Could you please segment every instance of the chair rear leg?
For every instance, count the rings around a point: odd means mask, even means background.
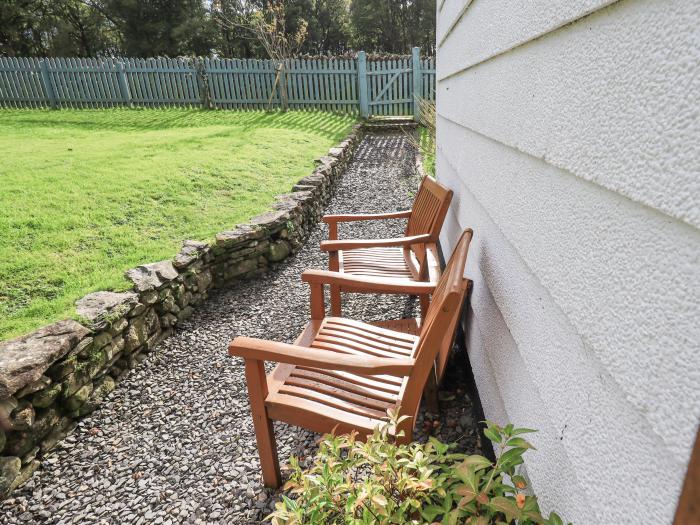
[[[440,411],[438,393],[438,383],[437,381],[435,367],[433,367],[428,376],[423,393],[423,398],[427,411],[437,415]]]
[[[245,359],[245,370],[251,409],[263,478],[265,486],[272,488],[279,488],[282,483],[272,421],[267,416],[265,405],[265,401],[268,391],[263,361]]]
[[[335,317],[341,317],[341,291],[339,286],[330,285],[330,292],[331,315]],[[339,271],[339,256],[338,252],[329,252],[329,271]]]
[[[425,319],[428,309],[430,305],[430,299],[428,295],[423,294],[419,296],[420,303],[421,319]]]

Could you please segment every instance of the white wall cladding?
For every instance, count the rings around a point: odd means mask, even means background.
[[[476,230],[467,274],[475,281],[470,318],[469,351],[487,418],[540,429],[526,469],[545,509],[558,509],[577,525],[661,522],[671,522],[700,415],[700,329],[698,305],[700,294],[700,66],[700,3],[683,1],[592,1],[527,2],[446,0],[438,11],[438,30],[448,34],[438,49],[438,178],[456,191],[442,239],[447,251],[464,226]]]

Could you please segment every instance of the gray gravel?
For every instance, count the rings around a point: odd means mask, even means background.
[[[0,505],[1,523],[257,523],[268,514],[278,495],[262,488],[252,422],[250,418],[242,360],[227,358],[226,348],[233,336],[242,335],[292,342],[309,318],[308,290],[298,277],[305,268],[327,268],[327,259],[317,248],[328,233],[319,225],[301,252],[256,281],[244,282],[215,294],[137,369],[132,371],[97,412],[82,421],[77,430],[55,449],[32,479]],[[327,212],[378,212],[409,208],[417,183],[414,171],[414,152],[402,132],[366,136],[349,171],[343,176]],[[479,450],[469,400],[463,389],[461,377],[448,380],[450,390],[441,391],[443,413],[439,419],[423,412],[418,422],[419,438],[429,429],[443,439],[458,440],[463,450]],[[353,295],[344,300],[344,315],[360,319],[375,320],[415,314],[416,302],[404,297]],[[313,456],[317,436],[302,429],[275,424],[282,465],[292,453],[305,459]],[[341,228],[340,235],[373,238],[400,235],[404,223],[353,223],[351,231]]]

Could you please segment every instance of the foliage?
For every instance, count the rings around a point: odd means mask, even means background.
[[[418,119],[420,126],[417,137],[413,132],[405,132],[408,140],[416,150],[421,153],[423,165],[427,174],[435,176],[436,138],[436,111],[435,102],[419,97],[417,100],[419,110]]]
[[[226,57],[266,57],[265,49],[244,31],[221,22],[264,12],[277,4],[282,4],[285,35],[297,35],[304,22],[308,33],[300,49],[302,53],[320,54],[329,53],[338,54],[353,49],[407,54],[412,46],[421,46],[426,54],[434,52],[436,0],[168,0],[3,0],[0,4],[0,55],[21,56],[176,56],[217,54]]]
[[[292,475],[285,487],[296,499],[284,495],[269,518],[274,525],[359,524],[433,524],[505,525],[515,519],[521,525],[537,524],[562,525],[562,520],[554,512],[547,518],[541,517],[536,497],[524,493],[528,482],[515,471],[523,462],[522,455],[533,446],[520,436],[533,431],[508,425],[503,428],[489,421],[485,434],[498,448],[499,454],[495,464],[483,456],[453,453],[453,445],[444,444],[432,437],[428,443],[398,444],[394,436],[397,426],[405,418],[389,412],[389,421],[377,427],[365,443],[358,440],[357,434],[324,436],[314,463],[307,471],[303,471],[294,457],[291,461]]]
[[[294,32],[288,29],[285,5],[282,0],[271,0],[267,6],[261,9],[252,11],[243,16],[232,19],[222,19],[222,24],[239,28],[250,33],[263,47],[268,57],[276,61],[282,61],[298,54],[307,36],[308,21],[300,17]]]
[[[266,113],[262,112],[222,112],[180,109],[87,109],[79,110],[4,110],[0,112],[0,211],[0,341],[73,314],[75,300],[92,291],[129,288],[123,272],[137,265],[172,258],[184,239],[210,240],[214,234],[266,210],[277,194],[283,193],[314,168],[313,160],[343,139],[354,120],[350,117],[320,112]]]
[[[406,53],[414,46],[420,46],[425,54],[433,54],[435,45],[435,20],[436,4],[435,0],[352,0],[350,10],[350,18],[353,30],[352,44],[354,48],[370,51],[380,51],[398,53]]]
[[[425,167],[429,174],[435,175],[436,136],[436,109],[435,102],[424,98],[418,98],[419,115],[418,120],[421,126],[420,139],[419,147],[423,157]]]

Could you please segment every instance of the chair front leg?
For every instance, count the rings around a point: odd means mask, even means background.
[[[246,359],[245,364],[245,371],[251,409],[263,478],[265,486],[272,488],[279,488],[282,483],[272,421],[267,416],[265,401],[268,394],[268,390],[263,361]]]
[[[342,315],[341,310],[341,293],[340,286],[331,284],[330,289],[331,315],[335,317],[339,317]],[[340,270],[339,259],[339,252],[335,251],[329,253],[329,270],[337,272]]]

